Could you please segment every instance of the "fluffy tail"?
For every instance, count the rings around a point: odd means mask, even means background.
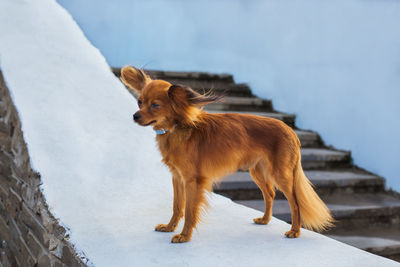
[[[313,188],[313,186],[309,180],[305,175],[301,165],[301,158],[300,156],[298,162],[296,165],[294,172],[294,188],[295,194],[299,208],[303,226],[308,229],[314,230],[318,232],[322,231],[334,226],[333,224],[334,220],[328,208],[324,203],[319,197]]]

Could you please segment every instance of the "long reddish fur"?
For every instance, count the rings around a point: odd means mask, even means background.
[[[271,218],[273,201],[276,188],[283,192],[289,203],[292,216],[292,229],[284,234],[289,238],[299,237],[301,225],[309,229],[320,231],[332,226],[333,219],[329,210],[315,192],[309,180],[305,175],[301,165],[300,142],[294,131],[284,123],[278,120],[259,116],[229,113],[223,114],[211,114],[202,110],[203,106],[217,99],[215,96],[201,95],[188,88],[177,86],[161,80],[153,80],[141,70],[128,66],[121,70],[121,80],[129,87],[139,94],[138,98],[142,103],[138,112],[140,118],[137,122],[144,126],[151,122],[154,129],[167,129],[167,134],[157,135],[157,142],[165,164],[169,167],[172,175],[174,194],[173,214],[169,224],[158,224],[154,230],[168,232],[174,231],[180,219],[184,216],[185,222],[182,232],[173,236],[172,242],[188,242],[191,238],[193,229],[199,220],[201,208],[206,204],[205,191],[210,191],[214,181],[240,169],[248,169],[254,181],[262,192],[265,203],[265,211],[263,217],[253,219],[256,224],[267,224]],[[157,103],[156,109],[150,104]]]

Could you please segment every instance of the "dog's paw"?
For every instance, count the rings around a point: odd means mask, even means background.
[[[285,236],[288,238],[298,238],[300,235],[300,230],[298,231],[291,230],[287,232],[286,231]]]
[[[270,219],[271,218],[267,219],[263,217],[258,217],[260,218],[254,218],[253,220],[255,224],[260,224],[265,225],[269,223]]]
[[[164,232],[173,232],[175,230],[174,227],[170,226],[167,224],[159,224],[155,227],[155,231]]]
[[[173,236],[171,240],[171,243],[182,243],[190,241],[190,237],[187,236],[182,234],[177,234]]]

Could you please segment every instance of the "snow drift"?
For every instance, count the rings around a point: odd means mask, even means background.
[[[260,212],[233,203],[228,199],[215,195],[210,195],[210,208],[190,243],[182,244],[170,244],[171,233],[153,232],[155,224],[167,222],[172,210],[172,189],[170,176],[166,168],[162,166],[152,130],[134,125],[130,119],[136,108],[136,102],[111,72],[100,52],[89,43],[70,15],[53,0],[18,1],[12,0],[1,0],[0,5],[0,66],[19,112],[25,137],[34,167],[43,176],[43,189],[52,212],[71,229],[71,239],[91,260],[96,266],[259,266],[274,265],[289,266],[361,266],[389,266],[395,262],[373,255],[304,229],[301,239],[285,239],[283,233],[291,227],[283,222],[273,218],[268,226],[253,225],[252,218],[260,216]]]

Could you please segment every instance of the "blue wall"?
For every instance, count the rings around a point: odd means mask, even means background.
[[[197,1],[177,0],[167,1],[145,0],[140,1],[124,0],[111,1],[87,0],[58,0],[70,12],[92,43],[100,49],[111,66],[122,66],[127,64],[154,69],[177,70],[188,70],[233,73],[237,82],[248,82],[257,95],[273,99],[276,109],[297,114],[299,127],[318,130],[326,142],[342,149],[352,150],[355,163],[386,178],[390,187],[400,191],[400,143],[399,138],[400,126],[400,1],[349,0],[339,1],[322,1],[318,0],[300,1],[259,1],[239,0]]]

